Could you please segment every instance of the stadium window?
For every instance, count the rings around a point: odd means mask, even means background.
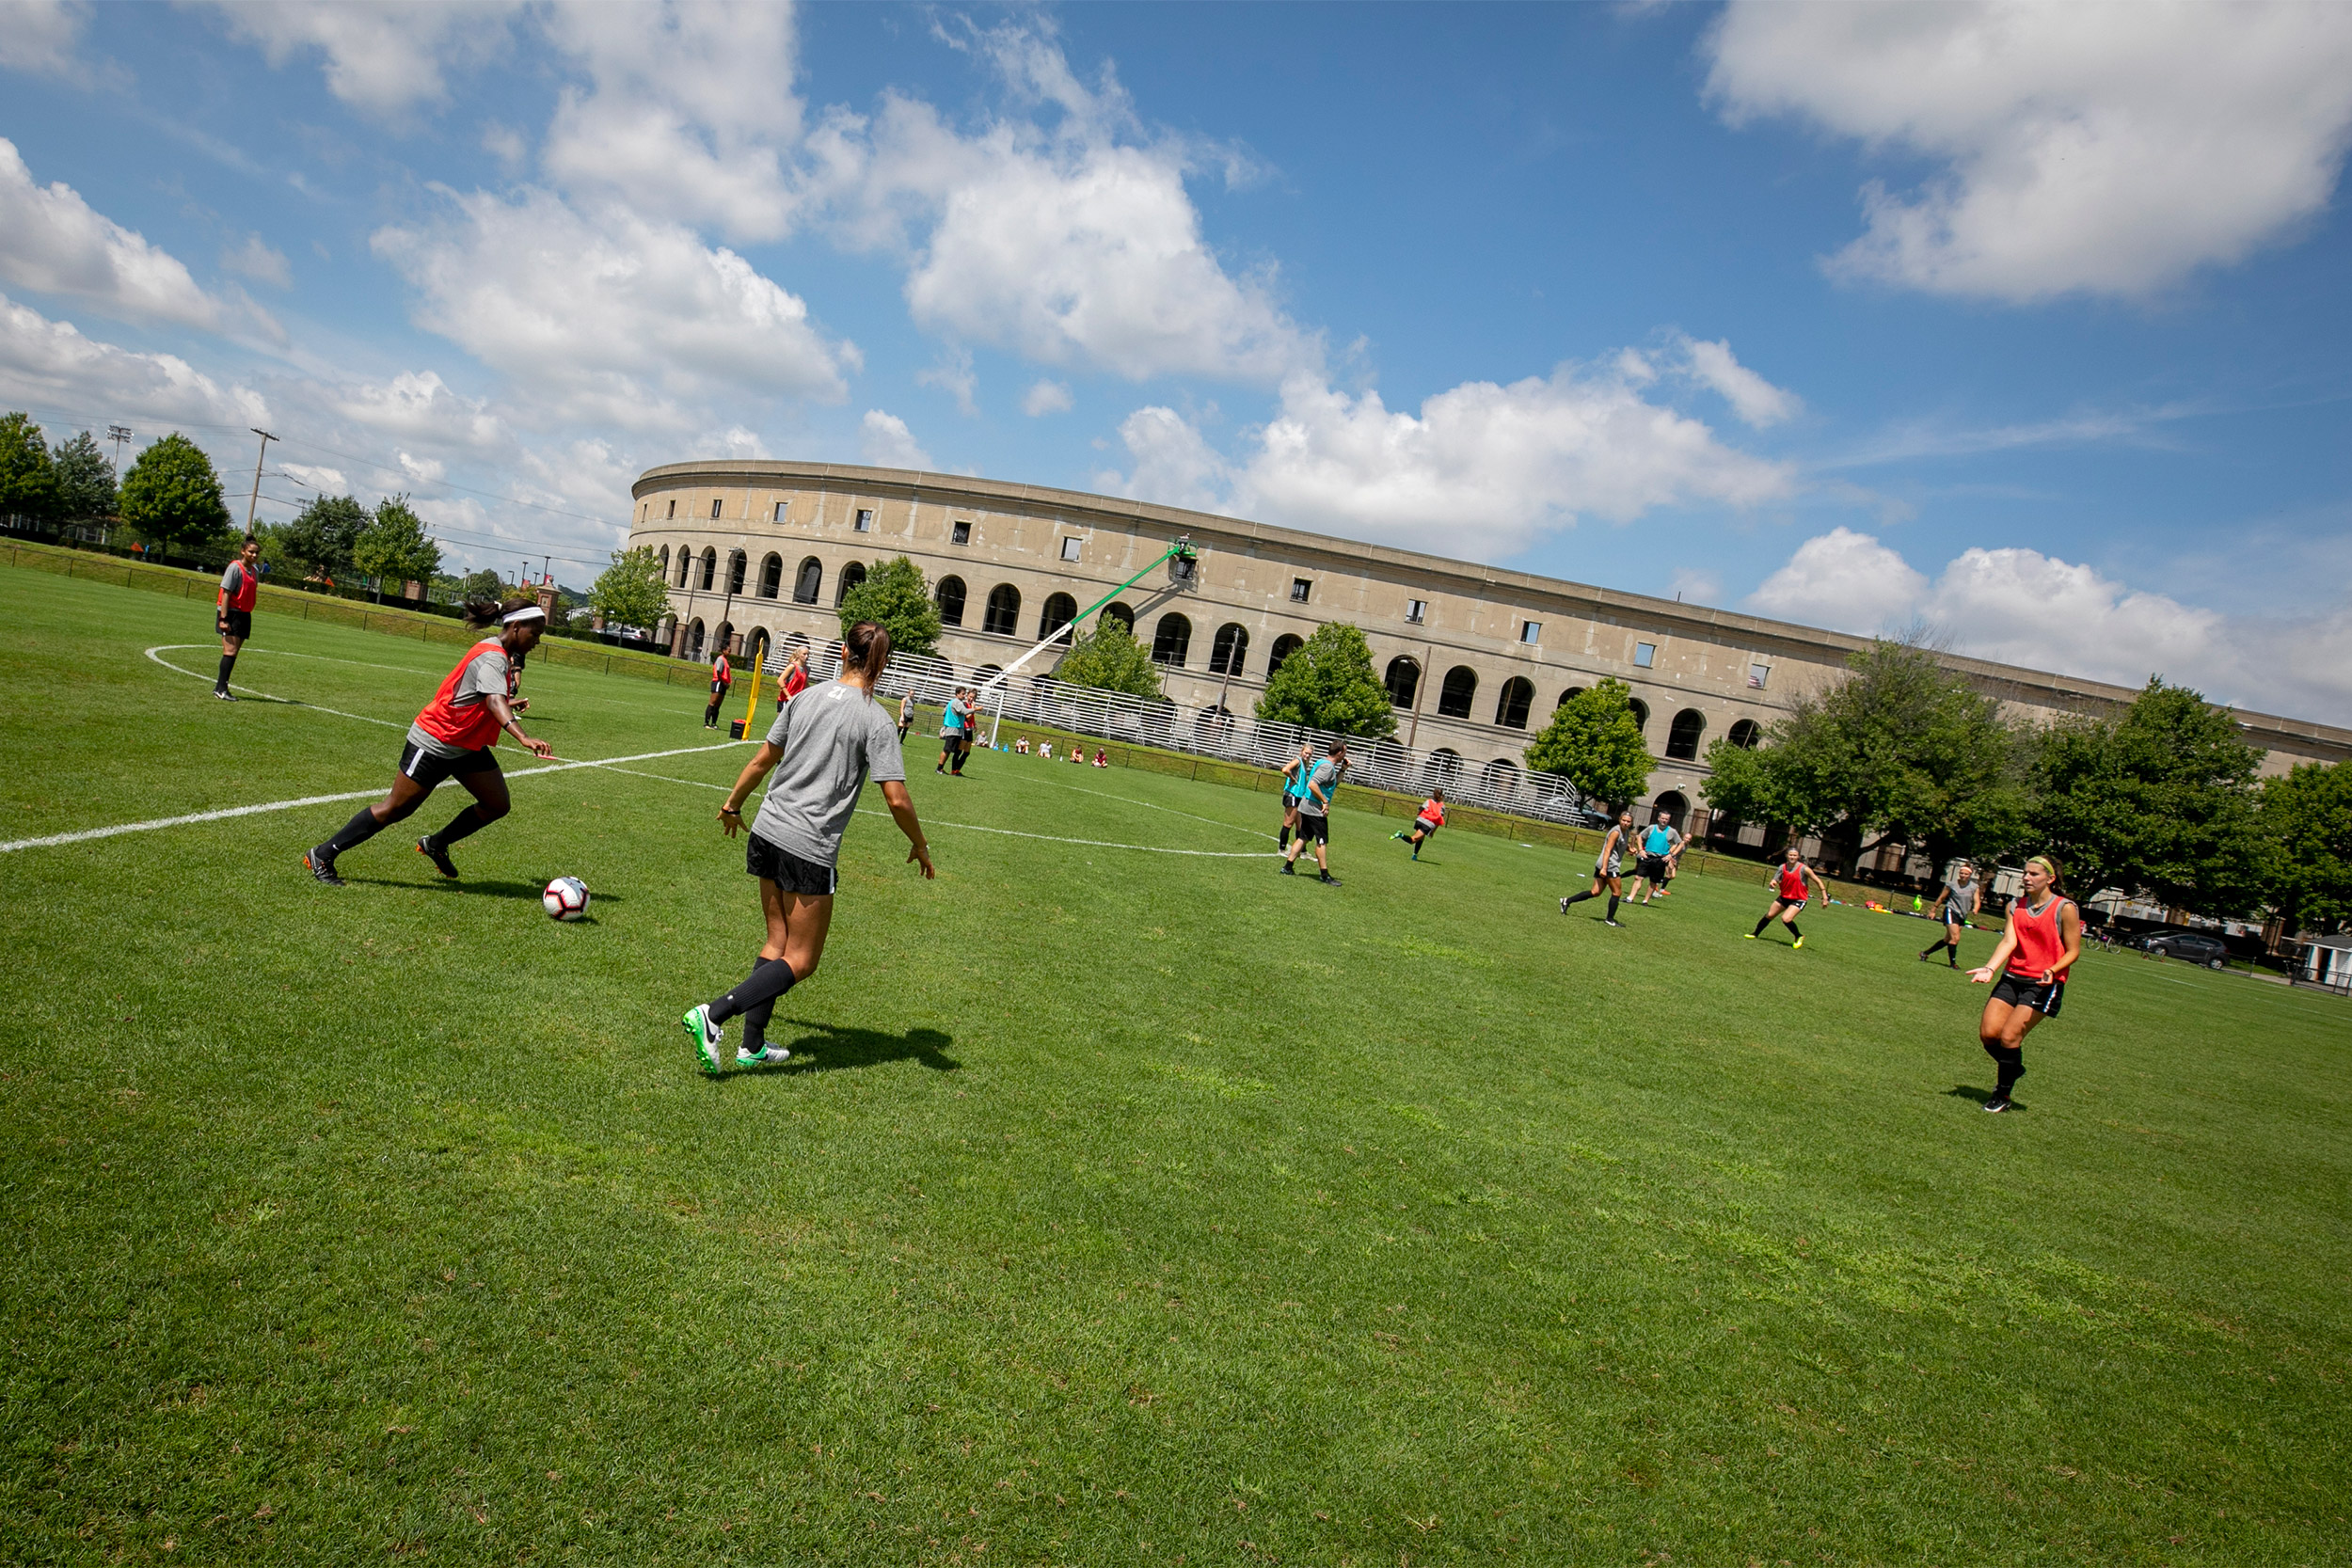
[[[1237,676],[1244,672],[1248,639],[1246,629],[1237,623],[1228,623],[1219,629],[1214,641],[1209,669],[1211,673],[1226,676]]]
[[[1760,663],[1751,665],[1748,676],[1748,687],[1754,689],[1762,689],[1766,688],[1769,676],[1769,666]]]
[[[672,551],[666,544],[660,548],[659,556],[660,572],[666,582],[669,577]]]
[[[1441,686],[1438,712],[1441,717],[1470,719],[1478,681],[1475,672],[1466,666],[1455,666],[1448,672]]]
[[[1017,635],[1021,595],[1012,584],[1001,584],[992,590],[985,606],[983,629],[986,633],[1009,636]]]
[[[1462,765],[1460,755],[1449,748],[1438,748],[1430,754],[1424,766],[1424,772],[1429,782],[1439,784],[1449,784],[1459,776]]]
[[[731,553],[728,563],[726,584],[726,592],[731,594],[741,594],[744,590],[748,561],[746,552],[738,550]]]
[[[802,562],[797,572],[793,598],[795,604],[813,605],[818,603],[821,587],[822,565],[819,560],[811,556]]]
[[[1649,714],[1649,710],[1645,703],[1638,699],[1629,699],[1628,706],[1635,721],[1637,730],[1645,731]]]
[[[1276,640],[1269,652],[1267,673],[1269,679],[1279,670],[1293,653],[1302,646],[1304,640],[1294,634],[1285,634]]]
[[[958,546],[969,546],[972,536],[972,524],[968,521],[953,521],[951,525],[951,544]]]
[[[934,595],[943,626],[961,627],[966,598],[966,586],[959,577],[950,576],[941,579],[936,587]]]
[[[702,557],[702,568],[699,579],[700,591],[709,592],[714,590],[714,580],[717,568],[717,556],[715,548],[706,547]]]
[[[1759,744],[1761,732],[1759,725],[1753,720],[1742,720],[1734,723],[1727,733],[1727,737],[1732,744],[1740,748],[1753,750]]]
[[[671,498],[668,502],[667,518],[675,518],[676,514],[676,499]]]
[[[1082,540],[1077,536],[1065,536],[1060,543],[1060,559],[1064,562],[1079,562],[1082,557]]]
[[[714,519],[721,517],[723,501],[720,498],[713,498],[709,516]]]
[[[1295,578],[1291,585],[1290,596],[1291,602],[1301,603],[1309,602],[1312,585],[1310,579]]]
[[[1180,613],[1170,612],[1161,618],[1156,626],[1152,657],[1155,663],[1182,668],[1184,664],[1188,654],[1191,627],[1188,619]]]
[[[1541,623],[1530,620],[1521,623],[1519,641],[1523,643],[1532,644],[1540,642],[1541,634]]]
[[[1419,626],[1424,622],[1427,609],[1426,601],[1419,599],[1407,600],[1405,617],[1406,623]]]
[[[856,512],[853,530],[860,532],[872,531],[875,514],[872,509],[861,509]]]
[[[1669,759],[1688,761],[1696,760],[1706,723],[1703,714],[1695,709],[1684,709],[1677,714],[1671,726],[1664,755]]]
[[[786,523],[788,502],[784,501],[778,501],[773,504],[771,522],[778,524]]]
[[[1495,722],[1501,726],[1525,730],[1534,696],[1534,689],[1531,681],[1523,677],[1513,677],[1505,682],[1499,699]]]
[[[1421,673],[1419,663],[1409,657],[1401,656],[1391,660],[1385,673],[1385,686],[1393,707],[1409,710],[1414,705]]]
[[[840,607],[845,601],[850,592],[866,581],[868,575],[867,569],[863,562],[852,562],[846,565],[837,576],[835,608]]]
[[[1131,637],[1133,633],[1135,621],[1133,610],[1122,602],[1116,602],[1103,609],[1100,620],[1106,621],[1114,620],[1119,622]]]
[[[778,596],[781,581],[782,564],[780,556],[772,552],[765,557],[761,566],[758,583],[758,597],[772,599]]]
[[[1566,705],[1576,698],[1583,693],[1585,689],[1579,687],[1570,687],[1563,691],[1555,707]]]
[[[1655,644],[1646,642],[1637,642],[1633,661],[1635,666],[1641,668],[1651,668],[1654,663],[1656,649]]]
[[[1067,593],[1057,593],[1049,595],[1042,609],[1038,633],[1041,641],[1070,625],[1075,618],[1077,608],[1074,598]]]

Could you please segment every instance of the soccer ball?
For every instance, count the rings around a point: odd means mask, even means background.
[[[543,905],[549,917],[561,922],[574,922],[584,918],[590,900],[590,894],[583,881],[575,877],[564,876],[555,879],[548,883],[543,893]]]

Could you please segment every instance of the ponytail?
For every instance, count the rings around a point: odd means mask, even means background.
[[[891,638],[886,628],[873,620],[863,620],[850,627],[843,641],[844,665],[854,668],[871,676],[880,674],[891,653]]]

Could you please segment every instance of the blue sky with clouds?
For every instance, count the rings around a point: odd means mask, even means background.
[[[1864,631],[1925,621],[1963,651],[2130,682],[2157,671],[2247,705],[2352,723],[2352,326],[2341,172],[2352,119],[2352,8],[2304,6],[1082,7],[1066,9],[453,5],[83,6],[5,0],[0,18],[0,395],[61,434],[112,422],[198,436],[241,492],[258,423],[275,430],[264,515],[325,489],[413,493],[456,559],[511,568],[545,551],[583,582],[625,531],[629,480],[651,464],[721,452],[873,461],[1123,493]]]

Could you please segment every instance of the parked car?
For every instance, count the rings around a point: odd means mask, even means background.
[[[2224,968],[2227,955],[2226,944],[2219,939],[2203,933],[2185,931],[2161,931],[2146,935],[2137,943],[2144,952],[2197,962],[2216,971]]]

